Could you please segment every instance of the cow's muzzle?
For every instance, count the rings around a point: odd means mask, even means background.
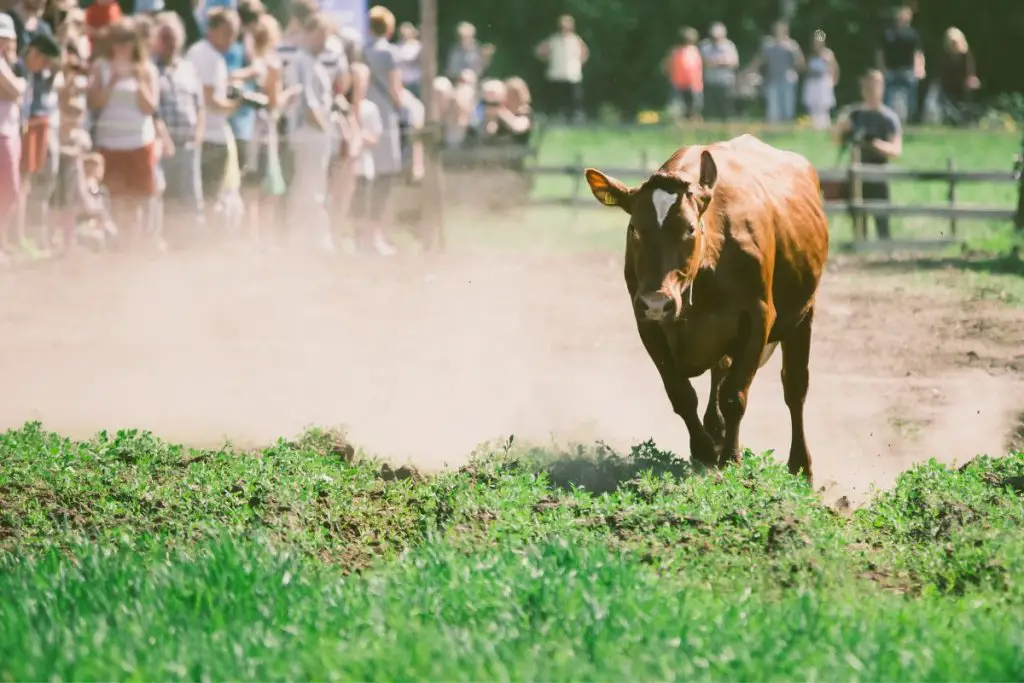
[[[671,298],[660,292],[655,292],[647,294],[641,294],[636,298],[635,309],[638,320],[642,322],[661,322],[669,319],[675,315],[675,305]]]

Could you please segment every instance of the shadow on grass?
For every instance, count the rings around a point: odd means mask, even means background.
[[[675,480],[682,480],[694,474],[692,466],[670,452],[657,449],[653,441],[649,440],[632,447],[628,456],[621,455],[601,442],[592,447],[577,445],[570,449],[556,452],[537,448],[529,449],[520,460],[534,471],[546,473],[552,487],[564,490],[583,489],[595,495],[614,492],[647,471],[657,477],[667,474]]]

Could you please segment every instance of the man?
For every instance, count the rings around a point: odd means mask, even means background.
[[[61,53],[59,45],[50,33],[39,32],[30,37],[23,60],[28,82],[25,115],[23,119],[23,134],[21,163],[22,185],[25,201],[25,230],[32,233],[41,248],[49,249],[48,209],[58,172],[59,146],[58,91],[61,87],[61,74],[57,67]]]
[[[583,110],[582,70],[589,57],[589,47],[575,31],[575,19],[569,15],[564,15],[559,18],[559,31],[550,36],[537,47],[536,53],[539,58],[547,63],[546,79],[550,90],[550,106],[569,120],[582,121]]]
[[[840,113],[834,131],[834,138],[842,145],[850,144],[858,146],[862,164],[884,165],[902,155],[902,127],[898,114],[882,102],[885,91],[885,80],[881,70],[871,69],[861,79],[862,102],[848,107]],[[888,181],[883,180],[862,182],[863,199],[888,201],[890,197]],[[887,216],[875,215],[876,231],[879,239],[890,239],[889,221]]]
[[[334,94],[331,75],[322,59],[332,29],[325,16],[317,12],[306,23],[302,40],[303,48],[293,58],[293,69],[301,90],[297,98],[297,106],[290,111],[288,127],[292,152],[294,156],[293,180],[288,203],[289,224],[293,226],[309,226],[305,241],[328,252],[334,250],[327,210],[328,174],[334,146],[334,124],[331,117]]]
[[[918,83],[925,78],[925,65],[922,42],[919,34],[911,25],[913,11],[907,6],[903,6],[897,11],[894,25],[885,30],[883,35],[881,45],[877,53],[878,66],[885,76],[886,105],[896,110],[904,122],[915,120],[917,109],[917,97]]]
[[[766,119],[768,123],[791,122],[796,118],[796,97],[799,72],[803,72],[805,65],[804,56],[800,47],[789,35],[789,27],[783,20],[774,24],[773,35],[766,38],[760,53],[749,66],[750,71],[764,70],[763,88],[766,110]]]
[[[181,228],[193,225],[203,217],[203,196],[200,175],[200,156],[203,122],[205,115],[204,88],[192,62],[180,57],[186,37],[184,24],[175,12],[164,12],[157,15],[153,56],[159,75],[160,98],[158,108],[159,119],[166,128],[173,147],[161,160],[166,186],[162,197],[169,214],[181,218]],[[176,225],[171,233],[174,238],[182,238]]]
[[[725,25],[720,22],[713,22],[709,30],[709,38],[701,43],[701,55],[703,63],[704,106],[705,118],[713,120],[729,120],[732,115],[734,90],[736,85],[736,72],[739,65],[738,52],[734,43],[728,38]]]
[[[489,67],[493,57],[495,49],[492,44],[481,45],[476,39],[476,28],[468,22],[463,21],[458,24],[456,31],[457,41],[451,48],[447,57],[445,73],[450,79],[456,79],[466,69],[472,70],[479,79]]]
[[[234,144],[228,117],[238,109],[240,99],[228,99],[229,74],[225,55],[237,39],[240,23],[239,17],[234,10],[223,8],[214,8],[208,16],[208,31],[206,37],[190,47],[186,56],[199,75],[203,88],[204,103],[206,110],[205,124],[202,131],[202,144],[200,154],[200,171],[203,194],[207,207],[215,203],[219,197],[230,159],[229,144]]]

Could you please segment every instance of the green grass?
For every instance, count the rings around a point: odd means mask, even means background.
[[[316,431],[258,452],[191,451],[130,430],[75,443],[31,424],[0,436],[0,680],[326,679],[531,680],[1019,680],[1024,674],[1024,502],[1024,453],[1000,459],[980,458],[958,471],[929,462],[903,475],[893,489],[851,514],[836,513],[769,456],[748,453],[742,465],[719,473],[693,474],[686,463],[646,442],[624,457],[600,447],[554,452],[515,445],[482,446],[468,467],[428,478],[365,459],[336,435]]]

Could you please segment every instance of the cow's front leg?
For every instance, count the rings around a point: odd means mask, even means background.
[[[738,339],[736,347],[732,355],[732,364],[722,384],[720,392],[720,404],[725,423],[725,432],[719,465],[724,466],[730,462],[740,463],[740,451],[739,436],[740,424],[745,413],[750,386],[760,365],[760,360],[767,341],[767,330],[769,329],[768,308],[765,303],[759,307],[747,313],[745,320],[741,325],[741,334]]]
[[[706,431],[719,448],[724,440],[725,426],[724,418],[720,405],[720,393],[722,385],[731,365],[730,357],[726,356],[710,370],[710,388],[709,397],[703,420],[703,425]]]
[[[656,366],[673,409],[676,414],[681,417],[688,429],[691,459],[708,467],[715,467],[718,462],[718,455],[714,442],[705,429],[699,418],[697,394],[689,378],[676,371],[669,347],[662,331],[654,326],[640,325],[639,329],[642,342]]]

